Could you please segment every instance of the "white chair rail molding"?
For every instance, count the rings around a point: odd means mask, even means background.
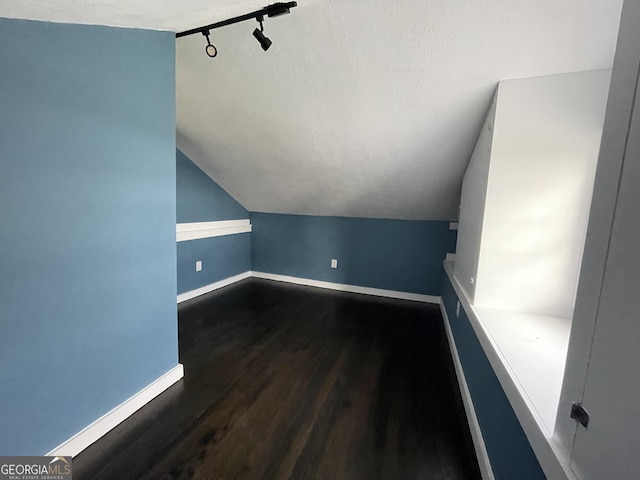
[[[249,219],[241,219],[237,220],[230,220],[206,222],[182,223],[176,224],[176,238],[177,242],[222,236],[243,233],[251,232],[252,228]]]

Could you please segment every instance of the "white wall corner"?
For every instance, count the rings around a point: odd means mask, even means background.
[[[150,384],[67,440],[46,454],[46,456],[70,456],[74,457],[106,434],[170,387],[183,378],[184,374],[183,364],[179,364],[170,370]]]

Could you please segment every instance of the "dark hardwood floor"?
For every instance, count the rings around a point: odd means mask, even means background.
[[[438,306],[309,288],[255,279],[250,279],[179,306],[179,335],[180,361],[185,365],[185,378],[76,457],[73,463],[74,479],[302,479],[480,479]]]

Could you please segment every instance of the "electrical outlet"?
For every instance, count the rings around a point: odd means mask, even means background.
[[[338,260],[336,259],[332,259],[331,262],[331,268],[333,269],[337,269],[338,267]]]
[[[202,261],[196,261],[196,272],[198,272],[202,271]]]
[[[460,309],[460,303],[461,302],[457,301],[456,312],[456,317],[459,317]]]

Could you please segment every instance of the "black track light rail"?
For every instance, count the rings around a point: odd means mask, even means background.
[[[297,2],[293,1],[284,3],[280,2],[270,5],[254,12],[232,18],[211,24],[185,31],[176,34],[176,38],[179,38],[199,33],[203,33],[210,30],[253,19],[258,19],[265,16],[269,17],[273,17],[287,13],[289,13],[290,8],[297,7]]]

